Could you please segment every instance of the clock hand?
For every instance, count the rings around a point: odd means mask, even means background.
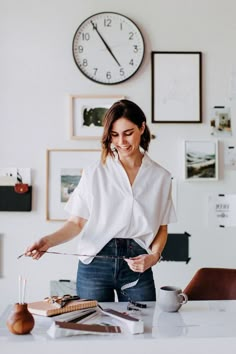
[[[121,66],[117,59],[110,48],[107,44],[103,37],[101,35],[97,28],[93,22],[94,21],[90,21],[93,27],[93,28],[97,33],[106,47],[107,49],[110,53],[118,65]]]

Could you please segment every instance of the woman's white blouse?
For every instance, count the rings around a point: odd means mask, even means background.
[[[170,173],[154,161],[145,153],[140,168],[132,186],[123,167],[117,158],[108,157],[104,165],[99,161],[84,169],[79,183],[65,206],[65,210],[71,215],[81,217],[88,220],[80,234],[78,240],[78,254],[95,255],[113,238],[132,238],[142,247],[148,251],[150,246],[158,231],[160,226],[176,221],[176,217],[171,196],[171,177]],[[79,257],[85,263],[90,263],[94,257]]]

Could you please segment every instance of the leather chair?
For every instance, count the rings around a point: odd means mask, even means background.
[[[187,294],[189,300],[236,300],[236,269],[222,268],[200,268],[195,274],[192,279],[183,291]]]

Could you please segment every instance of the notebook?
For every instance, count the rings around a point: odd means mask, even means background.
[[[81,299],[83,300],[74,300],[70,302],[62,308],[58,307],[58,304],[52,303],[46,302],[48,301],[43,301],[33,302],[28,304],[28,310],[33,314],[44,316],[48,316],[48,317],[77,310],[89,308],[96,307],[98,303],[97,302],[96,300],[87,300]]]

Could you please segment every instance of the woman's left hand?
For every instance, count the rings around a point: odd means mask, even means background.
[[[148,269],[153,266],[159,261],[160,255],[159,253],[155,253],[151,254],[146,254],[140,255],[136,257],[125,259],[125,260],[132,271],[142,273],[146,271]]]

